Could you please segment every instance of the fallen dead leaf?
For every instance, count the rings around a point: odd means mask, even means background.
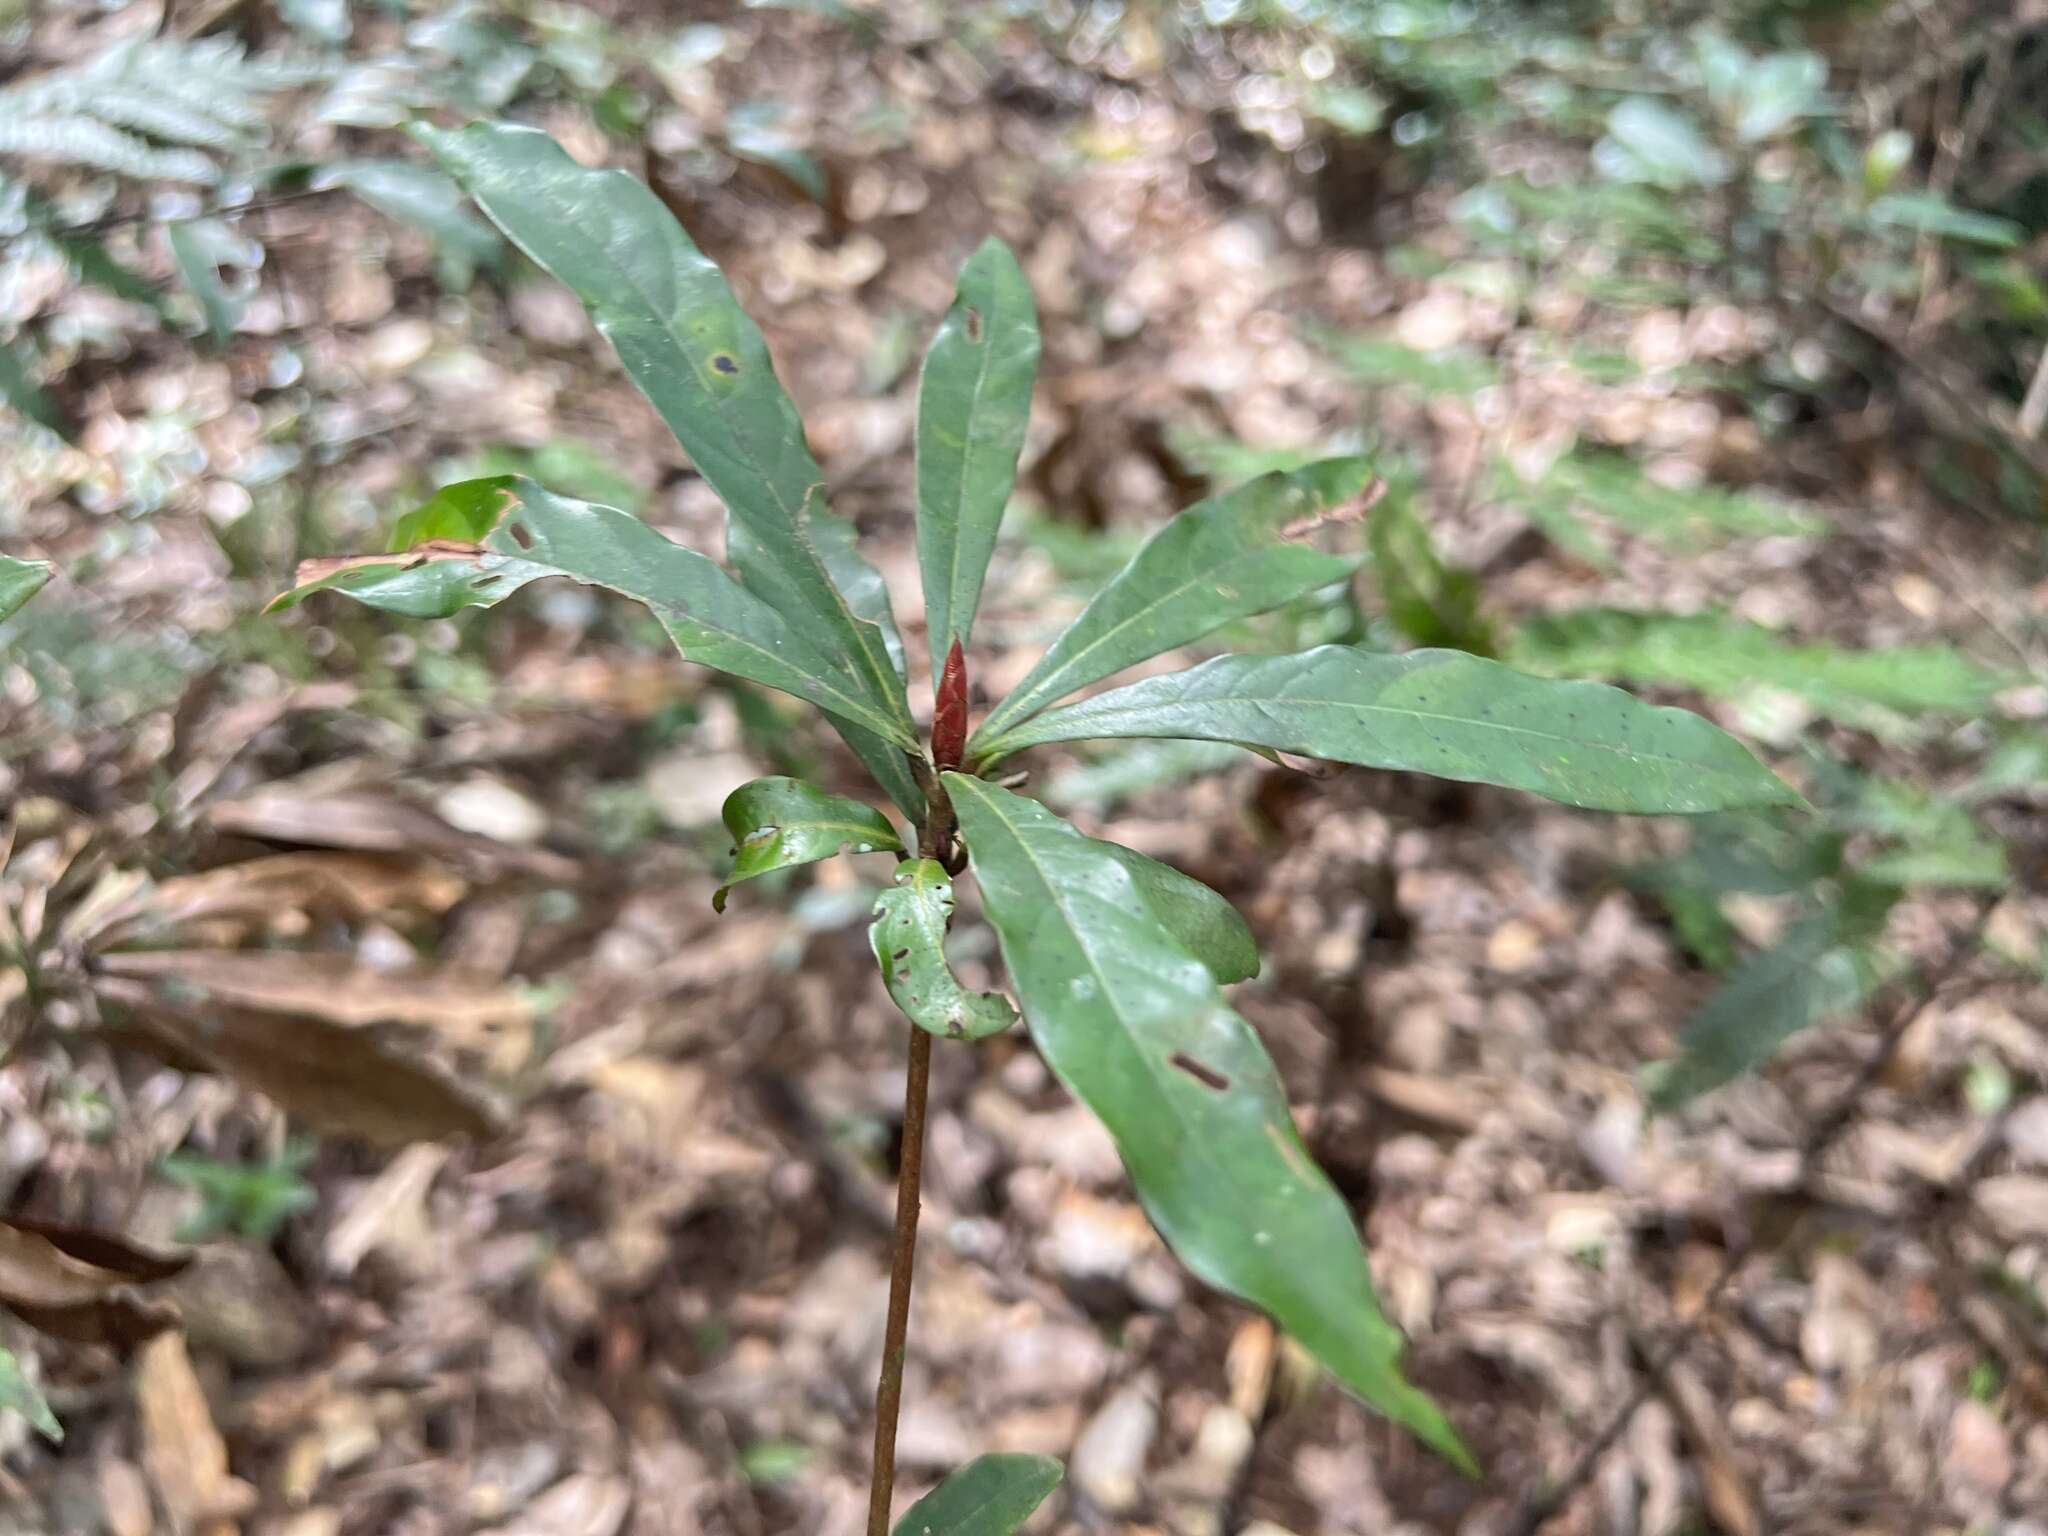
[[[499,983],[470,981],[444,972],[404,973],[375,970],[344,956],[283,951],[173,950],[110,953],[99,957],[98,965],[108,974],[195,990],[223,1003],[263,1011],[309,1015],[354,1028],[383,1023],[412,1024],[434,1029],[459,1042],[470,1043],[499,1026],[525,1023],[528,1009],[519,991]]]
[[[217,1427],[180,1335],[166,1332],[144,1346],[136,1361],[133,1382],[141,1434],[143,1467],[177,1530],[210,1533],[222,1529],[254,1507],[256,1490],[230,1474],[226,1444]]]
[[[110,1042],[150,1054],[181,1070],[219,1072],[269,1097],[294,1118],[316,1131],[357,1137],[377,1145],[394,1146],[458,1134],[487,1138],[503,1127],[506,1111],[487,1091],[369,1029],[338,1025],[314,1016],[217,1005],[199,1014],[163,1000],[138,982],[107,981],[101,989],[134,1008],[133,1024],[102,1032]]]
[[[0,1303],[39,1331],[76,1342],[132,1347],[176,1324],[176,1309],[165,1300],[143,1294],[139,1288],[169,1279],[185,1267],[190,1256],[154,1253],[107,1234],[16,1218],[0,1221]]]
[[[368,1254],[389,1250],[404,1268],[412,1269],[420,1255],[431,1246],[425,1203],[433,1181],[448,1157],[447,1149],[430,1143],[407,1148],[365,1187],[331,1229],[321,1252],[328,1270],[339,1276],[351,1275]]]
[[[580,867],[574,861],[540,849],[516,847],[455,828],[436,815],[396,797],[355,790],[297,790],[273,785],[239,799],[209,805],[203,821],[213,831],[283,844],[414,856],[432,854],[468,860],[486,872],[515,871],[554,881],[571,881]]]

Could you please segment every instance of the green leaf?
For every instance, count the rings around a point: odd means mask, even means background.
[[[311,183],[315,188],[342,187],[390,218],[414,226],[429,235],[444,258],[452,262],[461,287],[477,267],[496,267],[503,257],[504,243],[496,231],[466,208],[463,191],[445,174],[427,167],[394,160],[352,160],[324,167]]]
[[[1041,743],[1109,737],[1176,737],[1245,743],[1314,757],[1526,790],[1575,806],[1613,811],[1681,814],[1773,804],[1801,804],[1800,797],[1755,760],[1739,742],[1695,713],[1648,705],[1605,685],[1542,680],[1461,652],[1432,649],[1392,655],[1338,645],[1285,656],[1222,656],[1184,672],[1159,675],[1049,713],[983,745],[983,762]]]
[[[1165,864],[1111,841],[1101,844],[1123,864],[1162,927],[1187,951],[1202,960],[1220,985],[1248,980],[1258,974],[1261,963],[1255,938],[1237,910],[1211,887]]]
[[[1256,615],[1349,575],[1357,561],[1324,553],[1300,540],[1312,526],[1363,511],[1361,496],[1374,479],[1367,459],[1338,457],[1293,473],[1271,474],[1183,510],[1158,531],[1102,589],[1011,693],[997,705],[969,742],[970,755],[985,754],[988,745],[1010,727],[1067,694],[1148,658],[1190,642],[1235,619]]]
[[[1876,136],[1866,150],[1863,162],[1863,189],[1866,196],[1874,199],[1886,191],[1911,160],[1915,146],[1913,135],[1905,129],[1894,128]]]
[[[167,237],[181,277],[200,305],[208,335],[216,347],[225,347],[229,342],[245,305],[228,292],[220,279],[218,267],[234,237],[215,220],[172,221],[167,227]]]
[[[1459,1467],[1473,1471],[1473,1460],[1435,1404],[1400,1375],[1401,1333],[1381,1315],[1364,1251],[1345,1203],[1307,1154],[1292,1121],[1282,1084],[1254,1030],[1229,1007],[1209,970],[1164,932],[1122,859],[1034,802],[964,774],[944,776],[983,897],[1032,1035],[1055,1074],[1106,1123],[1154,1225],[1199,1279],[1263,1307],[1367,1403],[1410,1428]]]
[[[1687,687],[1718,696],[1741,697],[1764,685],[1794,694],[1827,717],[1879,731],[1895,728],[1898,717],[1987,713],[1996,694],[2018,679],[1981,665],[1950,646],[1883,647],[1860,651],[1790,640],[1762,626],[1714,613],[1679,615],[1611,609],[1586,609],[1532,621],[1515,634],[1509,659],[1529,670]]]
[[[0,1412],[12,1411],[21,1415],[39,1433],[54,1444],[61,1444],[65,1438],[63,1430],[40,1390],[24,1374],[16,1357],[4,1347],[0,1347]],[[1057,1481],[1057,1463],[1053,1481]]]
[[[768,167],[782,174],[811,200],[822,205],[829,199],[825,173],[817,160],[792,139],[782,124],[785,112],[781,104],[772,100],[736,104],[728,113],[725,126],[726,148],[735,158]]]
[[[828,793],[802,780],[776,776],[754,780],[734,791],[723,804],[722,818],[735,843],[735,864],[728,879],[713,896],[714,909],[722,912],[732,886],[772,871],[831,858],[843,852],[905,851],[897,832],[885,816],[864,803]]]
[[[1867,212],[1872,224],[1899,227],[1996,248],[2013,248],[2020,244],[2026,231],[2014,221],[1961,208],[1932,193],[1891,193],[1877,198]]]
[[[296,587],[273,601],[272,609],[293,605],[317,590],[336,590],[376,607],[415,617],[445,617],[471,606],[491,607],[532,581],[559,575],[609,589],[648,605],[687,659],[793,694],[835,716],[886,737],[902,749],[915,748],[915,735],[880,711],[770,606],[706,557],[670,541],[628,514],[613,508],[561,497],[522,477],[502,476],[456,483],[398,522],[390,555],[311,560],[301,564]]]
[[[1063,1479],[1061,1463],[1046,1457],[1018,1454],[986,1454],[951,1474],[934,1490],[915,1503],[893,1529],[892,1536],[1012,1536]]]
[[[1478,577],[1470,570],[1447,566],[1436,551],[1428,531],[1414,511],[1413,499],[1404,491],[1388,495],[1372,515],[1371,538],[1373,573],[1391,622],[1409,639],[1423,646],[1443,646],[1484,656],[1494,655],[1494,640],[1481,611]]]
[[[1714,485],[1680,489],[1652,481],[1635,462],[1618,453],[1578,449],[1556,461],[1537,484],[1525,485],[1505,465],[1497,479],[1497,492],[1562,543],[1580,552],[1577,539],[1558,525],[1580,507],[1598,513],[1632,533],[1643,535],[1681,553],[1700,552],[1730,538],[1809,534],[1825,531],[1826,523],[1810,510]],[[1595,559],[1602,558],[1596,543],[1588,538]]]
[[[736,302],[722,272],[699,250],[650,188],[624,172],[584,169],[543,132],[501,124],[476,122],[461,130],[416,129],[446,168],[515,245],[577,293],[633,380],[654,405],[729,511],[728,553],[743,583],[783,613],[793,631],[848,674],[876,712],[910,731],[902,680],[879,625],[862,618],[830,574],[822,549],[837,521],[825,510],[823,476],[809,450],[795,408],[777,379],[762,334]]]
[[[36,379],[30,347],[23,337],[0,345],[0,399],[23,416],[67,438],[72,435],[73,427],[56,401]]]
[[[1763,56],[1746,72],[1738,90],[1734,127],[1743,143],[1756,143],[1773,137],[1818,111],[1828,72],[1826,60],[1817,53],[1801,50],[1779,52]]]
[[[1498,369],[1490,358],[1470,348],[1452,347],[1423,351],[1389,339],[1332,334],[1322,338],[1325,346],[1350,375],[1369,386],[1405,385],[1432,397],[1469,398],[1498,383]]]
[[[980,1038],[1006,1030],[1017,1021],[1016,1011],[1000,993],[970,993],[954,976],[945,958],[944,941],[955,905],[951,878],[941,864],[931,859],[906,859],[897,866],[894,885],[880,894],[875,907],[877,918],[870,928],[871,943],[890,995],[908,1018],[932,1034],[948,1038]]]
[[[1604,175],[1617,180],[1640,180],[1671,188],[1722,183],[1729,178],[1728,160],[1689,116],[1655,99],[1638,95],[1618,103],[1608,117],[1608,137],[1595,147],[1594,164]]]
[[[53,573],[53,566],[48,562],[23,560],[0,554],[0,621],[6,620],[26,604],[47,582]]]
[[[1013,488],[1029,415],[1041,342],[1029,284],[1008,246],[992,236],[961,268],[956,296],[927,353],[921,378],[916,435],[917,527],[933,675],[938,676],[953,640],[968,641],[999,524]]]
[[[1877,967],[1868,948],[1897,895],[1891,888],[1855,885],[1829,909],[1796,923],[1775,946],[1751,956],[1721,984],[1685,1026],[1682,1055],[1644,1069],[1643,1088],[1655,1109],[1668,1110],[1757,1068],[1798,1032],[1856,1007],[1878,982]]]

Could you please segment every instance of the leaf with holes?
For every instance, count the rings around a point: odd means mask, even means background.
[[[1305,540],[1316,525],[1360,516],[1369,508],[1374,481],[1369,461],[1356,457],[1325,460],[1296,472],[1270,474],[1186,509],[1161,528],[1103,588],[1011,693],[989,714],[970,743],[970,755],[986,759],[1003,732],[1066,695],[1141,661],[1199,638],[1231,621],[1269,610],[1350,575],[1358,560],[1324,553]]]
[[[390,554],[302,561],[294,588],[272,601],[272,609],[290,606],[321,590],[339,591],[367,604],[414,617],[445,617],[471,606],[493,606],[532,581],[558,575],[616,592],[648,605],[687,659],[802,697],[832,715],[881,734],[901,748],[915,747],[910,728],[872,705],[851,680],[797,634],[778,612],[706,557],[672,542],[626,512],[557,495],[523,477],[501,476],[453,484],[397,523]]]
[[[1468,1471],[1474,1462],[1436,1405],[1400,1375],[1401,1333],[1382,1316],[1349,1209],[1301,1145],[1278,1075],[1253,1029],[1227,1004],[1209,970],[1165,932],[1121,858],[1034,802],[980,780],[950,773],[945,777],[984,902],[1032,1035],[1056,1075],[1109,1127],[1146,1210],[1175,1251],[1202,1280],[1263,1307],[1356,1393]]]
[[[920,387],[916,433],[917,531],[933,672],[938,675],[954,642],[968,641],[998,528],[1014,484],[1029,417],[1040,346],[1036,312],[1028,282],[1008,246],[991,237],[961,267],[956,297],[926,356]]]
[[[982,745],[986,761],[1044,742],[1124,737],[1177,737],[1253,744],[1302,755],[1526,790],[1573,806],[1626,812],[1679,814],[1803,802],[1732,737],[1696,714],[1644,704],[1613,687],[1538,679],[1463,652],[1428,649],[1396,655],[1328,645],[1288,657],[1224,656],[1183,672],[1160,675],[1051,712]]]
[[[26,560],[0,555],[0,621],[4,621],[25,605],[50,579],[54,568],[47,562]]]
[[[948,1476],[940,1485],[915,1503],[893,1529],[892,1536],[1012,1536],[1063,1479],[1061,1464],[1048,1457],[1019,1454],[990,1454],[981,1456]]]
[[[947,1038],[980,1038],[1004,1031],[1017,1021],[1016,1011],[1001,994],[969,992],[954,976],[944,954],[944,941],[954,908],[952,880],[936,860],[915,859],[898,864],[894,885],[880,894],[875,909],[877,918],[870,928],[871,943],[889,993],[906,1016],[929,1033]]]
[[[855,568],[871,576],[824,507],[824,479],[808,447],[796,410],[774,373],[767,347],[716,265],[701,252],[650,188],[624,172],[584,168],[543,132],[501,124],[475,123],[459,130],[415,129],[440,162],[514,244],[578,295],[640,389],[654,405],[729,511],[728,551],[742,583],[781,612],[793,632],[844,672],[853,690],[893,727],[910,728],[901,675],[872,607],[863,615],[845,584]]]
[[[723,821],[734,840],[735,867],[713,897],[714,908],[722,913],[732,886],[772,871],[834,857],[843,852],[905,852],[903,844],[887,817],[864,803],[829,793],[796,778],[773,776],[754,780],[734,791],[723,804]]]

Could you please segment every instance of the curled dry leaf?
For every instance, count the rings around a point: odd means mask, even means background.
[[[527,1017],[526,1003],[515,989],[498,983],[474,982],[444,973],[400,973],[375,970],[344,956],[283,951],[176,950],[119,952],[99,956],[97,963],[103,974],[200,992],[218,1001],[257,1010],[314,1016],[340,1025],[356,1027],[387,1023],[412,1024],[432,1029],[453,1040],[467,1041],[498,1027],[523,1023]]]
[[[360,791],[308,791],[271,786],[243,798],[216,803],[208,808],[203,819],[210,830],[280,844],[410,856],[432,854],[459,860],[486,873],[518,872],[549,880],[569,881],[579,869],[573,860],[538,849],[517,847],[459,830],[429,812],[398,798]]]
[[[95,936],[104,945],[143,931],[168,931],[203,922],[245,923],[269,930],[290,916],[337,917],[358,921],[401,913],[439,914],[451,908],[466,893],[467,883],[431,859],[373,853],[297,852],[256,858],[191,875],[172,877],[135,893],[120,910],[109,915]]]
[[[167,1301],[146,1295],[141,1288],[176,1276],[189,1263],[189,1255],[156,1253],[109,1234],[25,1218],[0,1219],[0,1304],[39,1331],[74,1342],[129,1348],[175,1324],[177,1312]]]
[[[101,983],[101,995],[131,1008],[127,1022],[102,1032],[112,1043],[149,1054],[181,1070],[213,1072],[230,1077],[272,1099],[284,1112],[317,1132],[358,1137],[375,1145],[394,1146],[458,1134],[486,1137],[501,1129],[507,1116],[494,1095],[372,1029],[337,1023],[314,1014],[271,1012],[215,1002],[199,1010],[175,1003],[139,980],[108,978]]]

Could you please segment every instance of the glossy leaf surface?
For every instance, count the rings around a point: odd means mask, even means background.
[[[916,434],[918,544],[933,670],[937,675],[954,640],[968,640],[1001,518],[1013,488],[1028,421],[1041,342],[1029,284],[1008,246],[991,237],[962,266],[955,300],[931,344],[922,373]]]
[[[944,941],[955,903],[951,878],[936,860],[906,858],[895,871],[895,884],[880,895],[869,936],[888,991],[908,1018],[932,1034],[948,1038],[979,1038],[1003,1031],[1017,1021],[1016,1011],[1001,994],[969,992],[954,976],[945,958]]]
[[[1016,1454],[986,1454],[952,1473],[937,1488],[915,1503],[893,1529],[892,1536],[1012,1536],[1063,1479],[1061,1464],[1048,1457]]]
[[[1463,1468],[1472,1460],[1435,1404],[1400,1376],[1401,1333],[1382,1316],[1349,1209],[1303,1148],[1277,1074],[1256,1033],[1225,1001],[1210,971],[1165,931],[1121,858],[1036,803],[983,781],[952,773],[945,777],[984,901],[1032,1035],[1055,1074],[1107,1125],[1151,1219],[1184,1262],[1204,1281],[1263,1307],[1365,1401],[1411,1429]]]
[[[319,590],[337,590],[373,606],[415,617],[444,617],[471,606],[492,606],[534,580],[558,575],[611,590],[648,605],[687,659],[793,694],[909,748],[916,743],[909,730],[879,711],[848,677],[792,630],[781,614],[704,556],[674,543],[626,512],[558,496],[524,477],[501,476],[452,484],[396,525],[391,554],[302,562],[296,586],[271,605],[288,606]]]
[[[417,129],[445,168],[517,247],[576,293],[636,384],[656,408],[731,513],[728,553],[744,584],[771,603],[814,649],[848,671],[875,710],[908,721],[901,680],[882,627],[861,613],[844,580],[856,567],[871,576],[824,507],[824,479],[808,448],[796,409],[777,379],[762,334],[739,306],[722,272],[692,241],[651,188],[622,171],[583,168],[542,131],[500,124],[475,123],[459,130]]]
[[[1042,715],[983,747],[993,757],[1038,743],[1109,737],[1176,737],[1246,743],[1308,756],[1525,790],[1574,806],[1624,812],[1685,814],[1771,804],[1799,804],[1799,797],[1730,736],[1697,714],[1645,704],[1607,685],[1537,679],[1460,651],[1426,650],[1397,654],[1328,645],[1287,656],[1223,656],[1183,672],[1157,676]]]
[[[1168,865],[1113,842],[1102,843],[1124,866],[1162,926],[1184,948],[1203,961],[1220,985],[1246,980],[1259,974],[1260,962],[1256,941],[1241,915],[1225,898],[1198,880]]]
[[[722,912],[732,886],[772,871],[834,857],[842,852],[904,851],[896,829],[882,813],[861,802],[827,792],[803,780],[774,775],[754,780],[730,794],[724,805],[721,818],[734,840],[735,865],[728,879],[713,896],[714,909]]]
[[[1300,541],[1314,524],[1364,511],[1372,476],[1369,462],[1361,458],[1328,459],[1294,472],[1270,474],[1184,510],[1162,527],[1102,589],[1018,686],[990,713],[970,744],[970,756],[980,756],[1006,729],[1066,695],[1136,663],[1199,638],[1230,621],[1269,610],[1348,575],[1358,561],[1328,554]]]

